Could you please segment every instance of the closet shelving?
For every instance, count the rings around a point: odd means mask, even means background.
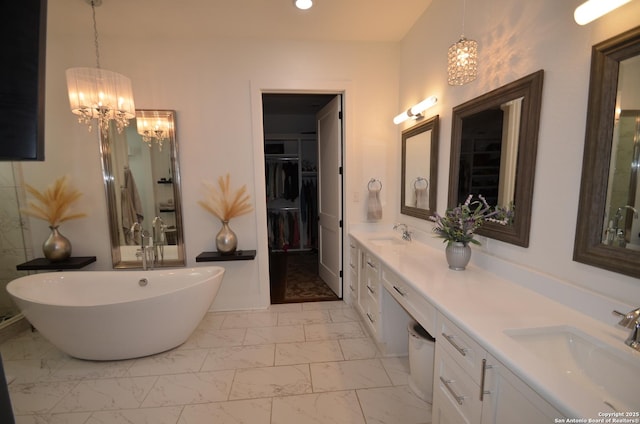
[[[466,193],[476,193],[483,194],[489,204],[497,204],[497,200],[498,194],[497,189],[500,176],[500,157],[501,153],[499,140],[478,138],[463,144],[461,154],[461,174],[460,183]]]
[[[269,247],[271,251],[299,251],[316,249],[317,231],[317,193],[317,140],[316,135],[298,134],[271,134],[265,136],[265,161],[266,183],[267,218],[269,233]]]

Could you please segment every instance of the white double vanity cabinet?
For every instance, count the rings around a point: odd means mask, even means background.
[[[566,325],[577,326],[586,319],[586,325],[592,325],[589,318],[539,294],[472,265],[464,271],[449,271],[444,255],[444,248],[440,251],[418,242],[405,242],[392,233],[350,232],[350,269],[345,294],[361,315],[363,321],[385,356],[407,356],[408,346],[407,325],[413,318],[436,339],[433,379],[432,423],[436,424],[473,423],[555,423],[564,418],[597,417],[600,412],[612,411],[599,399],[600,405],[575,389],[571,382],[557,376],[515,336],[540,328],[561,328]]]

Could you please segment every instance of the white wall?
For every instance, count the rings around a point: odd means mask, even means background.
[[[346,213],[349,220],[358,221],[365,217],[362,205],[368,180],[374,176],[389,184],[384,187],[397,187],[397,130],[390,121],[397,108],[398,96],[399,45],[395,43],[348,43],[286,42],[251,40],[178,39],[169,32],[164,39],[118,39],[100,36],[102,67],[128,75],[132,80],[137,109],[175,109],[181,170],[187,265],[196,266],[195,258],[200,252],[215,250],[214,238],[221,225],[196,203],[204,196],[203,181],[215,182],[220,175],[230,172],[233,186],[247,185],[254,203],[264,200],[264,187],[257,186],[263,164],[254,156],[254,147],[263,134],[256,132],[255,122],[262,119],[252,107],[252,87],[256,87],[256,81],[285,81],[299,88],[323,86],[349,87],[348,109],[345,113],[347,131],[345,176],[349,200]],[[108,227],[97,136],[78,123],[69,110],[64,70],[73,66],[94,66],[93,48],[85,33],[73,38],[64,34],[65,20],[55,21],[52,17],[66,14],[51,9],[70,7],[58,2],[50,2],[47,44],[46,127],[46,160],[42,163],[24,163],[25,181],[37,187],[44,187],[60,175],[69,174],[74,185],[84,194],[76,208],[87,213],[89,217],[64,223],[60,231],[72,241],[74,256],[96,255],[98,261],[87,269],[111,269]],[[240,249],[258,249],[256,261],[225,262],[227,272],[214,309],[237,309],[263,307],[268,303],[267,245],[261,246],[263,229],[257,212],[231,220],[231,226],[238,235]],[[37,257],[48,231],[46,223],[32,221],[32,244]],[[395,204],[385,198],[385,215],[389,220],[394,214]],[[357,197],[361,202],[350,201]]]
[[[467,2],[465,36],[479,42],[479,78],[464,87],[449,87],[446,80],[446,59],[448,47],[460,37],[462,23],[462,3],[445,0],[433,0],[432,4],[401,43],[401,58],[400,111],[430,95],[436,95],[440,101],[428,114],[440,114],[440,145],[438,187],[438,211],[446,210],[451,131],[451,111],[453,107],[486,92],[540,69],[545,71],[531,229],[530,245],[527,249],[480,237],[488,258],[496,257],[560,283],[555,291],[559,294],[568,284],[637,307],[640,303],[640,280],[572,261],[583,153],[591,50],[592,45],[640,24],[640,2],[633,2],[586,26],[579,26],[573,20],[573,11],[582,1],[473,0]],[[432,224],[409,217],[398,216],[416,228],[429,232]],[[426,239],[440,247],[440,240]]]

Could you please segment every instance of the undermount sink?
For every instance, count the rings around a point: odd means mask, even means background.
[[[403,240],[393,237],[389,236],[391,237],[386,237],[369,239],[368,241],[372,244],[378,246],[394,246],[405,245],[407,242]]]
[[[622,412],[638,410],[638,379],[640,375],[640,358],[620,340],[621,347],[617,349],[573,327],[565,326],[509,330],[504,332],[543,362],[548,368],[561,374],[582,388],[590,391],[603,401],[602,411],[614,410]]]

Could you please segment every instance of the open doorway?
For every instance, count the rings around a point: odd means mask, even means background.
[[[319,125],[318,114],[332,104],[341,103],[341,96],[337,94],[278,94],[262,94],[265,162],[265,183],[269,254],[269,272],[271,303],[285,303],[336,300],[341,298],[341,287],[337,290],[335,279],[329,278],[326,269],[326,257],[338,256],[333,254],[341,251],[341,246],[332,246],[335,242],[320,222],[322,203],[322,180],[327,181],[328,172],[337,172],[337,166],[323,167],[326,148],[320,149],[318,129]],[[334,194],[342,191],[341,179],[330,178],[332,188],[325,185],[324,190],[332,190]],[[342,152],[341,133],[338,142],[334,138],[324,143],[340,143],[329,151]],[[341,204],[339,210],[341,222]],[[337,266],[341,269],[341,260]]]

